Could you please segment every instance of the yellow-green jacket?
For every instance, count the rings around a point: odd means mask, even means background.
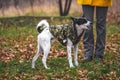
[[[77,0],[78,4],[86,5],[97,6],[103,6],[101,7],[111,6],[112,4],[112,0]]]

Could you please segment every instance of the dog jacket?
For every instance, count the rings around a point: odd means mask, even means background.
[[[84,31],[84,29],[79,36],[78,34],[77,36],[77,31],[74,25],[72,24],[66,24],[64,25],[51,25],[50,27],[50,31],[53,36],[57,39],[58,39],[58,40],[62,45],[66,46],[68,37],[72,42],[74,46],[76,44],[79,42],[80,38],[82,35]],[[43,28],[44,29],[41,25],[41,27],[39,27],[39,32],[42,32]]]

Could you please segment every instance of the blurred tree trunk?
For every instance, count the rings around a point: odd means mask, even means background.
[[[26,12],[26,14],[30,14],[29,13],[31,9],[32,14],[34,14],[35,9],[38,11],[40,11],[44,13],[45,12],[46,14],[50,14],[49,12],[55,13],[56,12],[54,12],[56,8],[57,13],[56,11],[57,14],[59,14],[59,0],[0,0],[0,16],[9,16],[9,13],[17,13],[18,15],[22,15],[20,14],[24,15]],[[120,4],[120,0],[113,0],[113,6],[111,7],[109,7],[108,14],[108,21],[111,22],[120,22],[120,8],[119,10],[120,6],[119,8]],[[61,0],[64,1],[63,8],[64,8],[63,11],[65,14],[66,16],[69,12],[70,5],[71,6],[77,6],[77,3],[72,3],[76,1],[75,0]],[[74,11],[74,9],[76,9],[71,7],[71,11],[75,12]],[[77,11],[74,13],[78,13],[79,15],[79,11],[77,7]],[[72,1],[71,5],[70,2],[70,1]],[[34,8],[37,6],[38,8]]]
[[[1,10],[3,17],[5,15],[4,12],[5,9],[8,8],[9,8],[9,0],[0,0],[0,10]]]
[[[59,10],[60,16],[67,16],[69,12],[71,5],[72,0],[65,0],[65,3],[64,6],[62,0],[59,0],[58,5],[59,3]],[[63,1],[64,1],[64,0],[63,0]]]
[[[33,4],[34,4],[34,0],[30,0],[30,4],[32,11],[33,16],[34,15]]]
[[[113,23],[116,22],[120,22],[120,0],[113,0],[113,4],[110,8],[109,6],[108,15],[108,21]]]

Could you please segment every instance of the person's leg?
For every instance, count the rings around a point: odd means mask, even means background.
[[[91,24],[90,29],[85,31],[85,33],[83,37],[84,49],[84,60],[90,61],[91,59],[92,61],[92,58],[94,50],[94,42],[93,29],[93,24]],[[94,11],[94,7],[92,6],[84,5],[82,6],[83,12],[83,16],[87,18],[87,19],[93,23]]]
[[[94,55],[95,59],[99,59],[98,60],[103,58],[105,46],[106,38],[106,19],[108,7],[96,7],[96,24],[97,38],[96,43],[95,54]]]

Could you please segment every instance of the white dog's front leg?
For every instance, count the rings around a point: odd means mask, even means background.
[[[76,66],[78,66],[78,44],[74,45],[74,61]]]
[[[74,67],[72,61],[71,50],[72,46],[72,42],[68,39],[67,49],[68,55],[69,65],[71,67],[69,68]]]

